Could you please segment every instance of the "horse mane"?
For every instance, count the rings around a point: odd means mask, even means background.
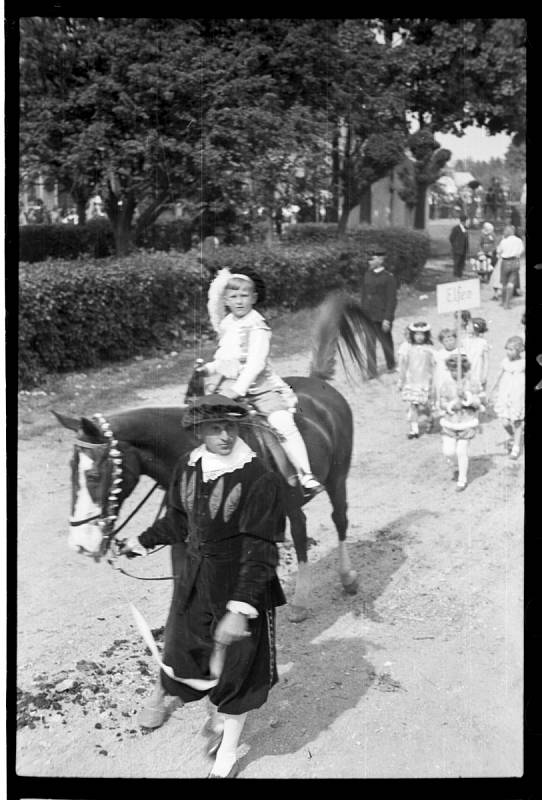
[[[369,330],[374,330],[374,325],[362,310],[360,303],[340,290],[329,295],[319,307],[313,330],[313,345],[309,373],[310,377],[318,377],[328,380],[332,378],[335,372],[338,353],[345,368],[348,355],[360,369],[362,377],[367,377],[368,372],[374,372],[376,366],[373,358],[368,356],[366,343]]]

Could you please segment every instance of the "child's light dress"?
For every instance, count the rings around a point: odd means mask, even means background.
[[[458,383],[448,371],[448,377],[442,382],[439,393],[439,402],[442,414],[440,421],[442,434],[457,439],[470,439],[474,437],[479,424],[479,412],[481,408],[480,398],[478,393],[479,387],[467,377],[461,382],[466,396],[460,401],[461,405],[459,409],[450,408],[459,398],[459,388]]]
[[[419,405],[427,405],[432,398],[434,363],[434,352],[432,346],[424,344],[411,344],[399,354],[399,384],[402,388],[402,398],[408,402]]]
[[[477,384],[484,390],[487,383],[489,360],[489,344],[482,336],[471,336],[465,338],[463,342],[463,347],[470,363],[469,375],[472,382]]]
[[[502,419],[507,419],[511,421],[520,421],[524,420],[525,412],[525,358],[523,357],[513,360],[505,357],[500,365],[503,373],[500,379],[497,391],[497,397],[494,406],[495,413]]]

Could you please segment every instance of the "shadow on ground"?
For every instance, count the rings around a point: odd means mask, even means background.
[[[375,609],[375,604],[385,591],[396,572],[408,560],[403,546],[417,522],[428,516],[438,516],[434,511],[416,510],[394,520],[390,524],[369,533],[372,539],[350,543],[349,552],[353,568],[357,570],[360,589],[355,596],[348,595],[339,587],[337,571],[337,554],[336,549],[312,565],[312,580],[314,601],[311,616],[299,626],[287,621],[287,609],[280,609],[277,618],[279,663],[286,662],[288,669],[272,691],[268,703],[248,718],[243,741],[250,744],[250,751],[242,760],[241,767],[268,755],[293,753],[306,746],[345,712],[354,708],[373,685],[387,691],[398,691],[401,687],[397,684],[389,685],[389,676],[378,674],[368,656],[378,646],[361,635],[361,631],[366,621],[386,623]],[[293,590],[294,576],[283,583],[288,597]]]

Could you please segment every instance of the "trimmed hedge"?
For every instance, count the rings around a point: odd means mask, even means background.
[[[56,224],[52,225],[27,225],[19,227],[19,260],[28,263],[40,262],[49,259],[77,259],[86,255],[96,259],[115,255],[115,245],[112,227],[108,219],[89,220],[85,225]],[[145,250],[176,251],[188,251],[191,246],[191,235],[192,227],[185,220],[174,220],[167,222],[155,223],[141,232],[136,239],[136,246]]]
[[[114,238],[111,226],[108,220],[92,220],[83,226],[67,224],[35,225],[27,225],[19,227],[19,260],[23,262],[40,262],[49,259],[76,259],[85,254],[89,255],[94,258],[102,258],[112,254],[115,250]]]
[[[199,262],[193,257],[187,258],[180,255],[141,253],[121,260],[109,259],[98,261],[65,261],[21,266],[19,280],[19,379],[21,387],[37,384],[47,372],[76,370],[130,357],[154,347],[164,346],[182,338],[184,333],[199,327],[202,293]]]
[[[356,292],[367,263],[365,251],[355,236],[325,244],[269,247],[258,245],[222,247],[204,257],[203,267],[196,251],[181,253],[139,252],[122,259],[47,262],[43,264],[21,264],[19,284],[19,376],[21,388],[37,384],[47,372],[75,370],[129,357],[156,347],[167,347],[191,333],[201,336],[211,332],[206,313],[207,290],[210,279],[222,266],[235,270],[247,265],[259,272],[266,284],[267,294],[266,307],[280,307],[292,310],[316,304],[332,289],[343,288]],[[401,281],[410,282],[420,273],[425,262],[425,238],[412,231],[388,231],[375,231],[371,242],[387,242],[389,265]]]

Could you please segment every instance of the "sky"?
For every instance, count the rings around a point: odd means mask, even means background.
[[[504,158],[512,137],[507,134],[497,134],[489,137],[483,128],[470,127],[466,131],[465,135],[460,138],[452,134],[444,134],[436,133],[435,137],[441,147],[448,149],[452,152],[450,166],[457,159],[471,158],[480,161],[487,161],[491,158]]]

